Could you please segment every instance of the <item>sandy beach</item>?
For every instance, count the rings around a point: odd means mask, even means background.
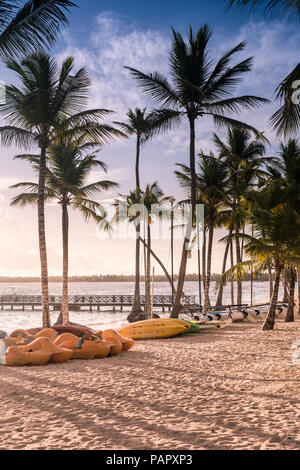
[[[274,332],[260,332],[261,324],[235,324],[227,328],[197,335],[164,340],[141,341],[136,343],[134,350],[109,359],[90,361],[74,361],[60,365],[51,365],[35,368],[0,368],[0,449],[97,449],[101,450],[126,449],[300,449],[300,402],[299,398],[300,366],[293,363],[291,346],[294,341],[300,340],[300,320],[291,325],[279,321]]]

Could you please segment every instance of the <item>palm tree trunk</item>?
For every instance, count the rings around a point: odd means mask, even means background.
[[[46,147],[41,148],[39,175],[38,202],[38,223],[39,245],[41,269],[41,277],[42,299],[42,318],[43,328],[49,328],[51,324],[49,305],[48,271],[47,252],[46,242],[45,225],[45,190],[46,168]]]
[[[62,204],[62,226],[63,248],[63,281],[62,304],[62,310],[63,324],[68,326],[69,322],[69,313],[68,290],[68,275],[69,253],[68,241],[69,227],[69,220],[67,203],[64,201]]]
[[[269,293],[270,303],[272,298],[273,292],[273,287],[272,270],[270,262],[268,265],[268,270],[269,286]]]
[[[136,163],[135,167],[136,179],[136,189],[139,193],[140,189],[140,174],[139,170],[140,160],[140,136],[138,133],[137,137],[136,154]]]
[[[190,243],[192,231],[192,224],[189,223],[186,232],[182,252],[181,262],[180,267],[177,286],[177,290],[173,307],[172,309],[171,318],[178,318],[181,306],[181,299],[185,280],[187,264],[188,254],[188,247]],[[191,213],[192,221],[194,216],[196,208],[196,182],[195,159],[195,121],[194,117],[189,119],[190,127],[190,160],[191,182]]]
[[[205,296],[204,301],[204,312],[202,313],[206,314],[208,309],[210,306],[210,298],[209,293],[211,277],[211,272],[212,252],[214,229],[212,225],[209,229],[209,236],[207,254],[207,269],[206,280],[204,296]]]
[[[287,285],[288,285],[288,280],[287,269],[284,269],[284,270],[281,277],[284,293],[283,298],[283,303],[288,303],[288,299],[289,297]]]
[[[203,289],[205,293],[206,281],[206,261],[207,257],[206,250],[206,232],[204,229],[203,234],[203,238],[202,257],[202,269],[203,285]]]
[[[288,307],[285,319],[285,322],[293,322],[294,320],[294,315],[295,295],[296,273],[294,268],[293,267],[290,271],[290,283],[289,294]]]
[[[279,265],[278,260],[275,265],[275,282],[273,292],[272,300],[271,302],[269,311],[263,326],[262,329],[263,331],[272,330],[274,329],[275,321],[276,308],[277,306],[279,290],[280,281],[281,269]]]
[[[131,311],[131,314],[138,314],[142,312],[140,294],[140,224],[138,224],[136,228],[136,242],[135,265],[135,280],[134,299]],[[136,178],[136,188],[138,199],[140,192],[140,175],[139,171],[140,155],[140,136],[141,135],[137,134],[136,157],[136,164],[135,168]]]
[[[231,240],[230,245],[230,256],[231,268],[235,267],[234,266],[233,246],[233,242]],[[231,305],[234,305],[234,293],[235,295],[234,288],[234,277],[232,277],[231,280]]]
[[[148,221],[147,234],[147,239],[148,237],[147,244],[148,248],[147,249],[147,260],[146,281],[146,299],[145,303],[146,309],[146,316],[147,318],[151,318],[152,314],[151,291],[151,231],[150,224]]]
[[[222,275],[224,275],[226,268],[229,251],[230,245],[230,241],[228,241],[226,245],[224,254],[222,270]],[[218,294],[216,302],[216,306],[221,306],[223,302],[223,285],[220,285]],[[230,230],[229,235],[231,235],[231,231]]]
[[[300,315],[300,267],[298,267],[297,269],[297,273],[298,289],[298,315]]]
[[[242,303],[242,283],[239,275],[237,275],[237,305],[241,305]],[[236,261],[238,265],[241,261],[241,254],[240,243],[239,238],[236,238]],[[239,235],[239,229],[236,229],[236,234]]]
[[[134,298],[132,307],[131,312],[133,314],[137,314],[142,312],[140,294],[140,223],[136,228],[136,243],[135,264],[135,281]]]

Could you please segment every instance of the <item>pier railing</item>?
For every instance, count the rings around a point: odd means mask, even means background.
[[[70,307],[78,308],[85,307],[97,307],[99,310],[101,306],[106,307],[129,307],[133,305],[134,296],[130,295],[93,295],[78,294],[69,296],[69,303]],[[0,295],[0,304],[1,308],[8,307],[12,309],[16,307],[22,307],[23,310],[26,307],[30,307],[33,309],[42,305],[42,295],[25,295],[7,294],[5,295]],[[154,307],[169,308],[172,306],[172,295],[154,295],[153,300]],[[61,295],[50,295],[49,300],[50,306],[56,309],[60,308],[62,297]],[[185,305],[194,305],[196,302],[196,297],[192,295],[185,295]],[[145,306],[145,296],[141,296],[141,305]]]

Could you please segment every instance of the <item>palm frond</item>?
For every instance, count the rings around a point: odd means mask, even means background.
[[[163,106],[179,106],[182,104],[176,93],[172,88],[165,77],[158,73],[149,74],[145,74],[133,68],[129,67],[124,67],[129,70],[140,86],[148,97],[159,103],[163,103]]]
[[[284,136],[285,138],[289,135],[297,134],[299,130],[300,126],[300,105],[292,102],[291,98],[286,98],[285,102],[272,116],[270,120],[271,126],[276,130],[277,136]]]
[[[263,98],[249,95],[244,95],[246,96],[242,96],[230,98],[205,104],[206,108],[212,112],[221,113],[227,112],[238,113],[243,109],[249,110],[254,109],[259,105],[266,104],[270,102],[268,99]]]
[[[23,56],[25,52],[28,54],[38,49],[42,46],[47,46],[52,45],[58,33],[60,24],[67,24],[68,22],[65,12],[69,11],[75,4],[68,0],[28,0],[24,6],[18,9],[17,5],[7,2],[1,2],[0,47],[0,55],[4,58],[16,56]]]
[[[119,187],[118,183],[107,180],[102,180],[104,181],[99,181],[88,185],[81,188],[81,189],[85,194],[90,195],[103,190],[107,191],[107,190]]]
[[[205,113],[212,116],[216,125],[221,128],[235,127],[248,130],[254,133],[257,138],[267,143],[269,143],[268,139],[263,135],[264,134],[252,126],[246,123],[232,118],[217,114],[213,113]]]
[[[282,17],[289,17],[300,18],[300,5],[298,0],[228,0],[228,6],[229,8],[233,6],[240,7],[248,6],[249,5],[254,9],[257,7],[264,7],[265,13],[273,14],[280,13]]]
[[[38,200],[38,194],[36,193],[23,193],[13,198],[10,204],[12,206],[17,206],[24,207],[29,205],[33,206],[37,204]]]
[[[21,148],[29,149],[36,145],[36,136],[31,132],[27,130],[12,126],[4,126],[0,128],[0,141],[2,145],[7,146],[14,145]]]
[[[165,132],[174,128],[180,125],[181,121],[182,114],[181,112],[166,108],[162,108],[157,110],[152,111],[149,117],[149,131],[143,140],[144,141],[162,132]]]

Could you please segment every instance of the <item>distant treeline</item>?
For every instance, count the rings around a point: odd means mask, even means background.
[[[89,276],[70,276],[69,281],[72,282],[134,282],[136,276],[132,275],[91,275]],[[0,279],[0,283],[5,283],[9,282],[18,283],[41,282],[39,277],[12,277],[2,276]],[[254,281],[268,281],[268,274],[260,274],[255,277]],[[186,274],[186,281],[198,281],[198,276],[195,272],[194,274]],[[49,282],[62,282],[62,278],[59,276],[49,276]],[[163,275],[155,275],[155,282],[166,282],[166,277]],[[216,281],[220,278],[220,274],[214,273],[211,277],[212,281]],[[245,280],[250,280],[251,278],[250,274],[245,276]],[[174,277],[175,281],[179,278],[176,274]],[[141,276],[141,282],[144,282],[144,276]]]

